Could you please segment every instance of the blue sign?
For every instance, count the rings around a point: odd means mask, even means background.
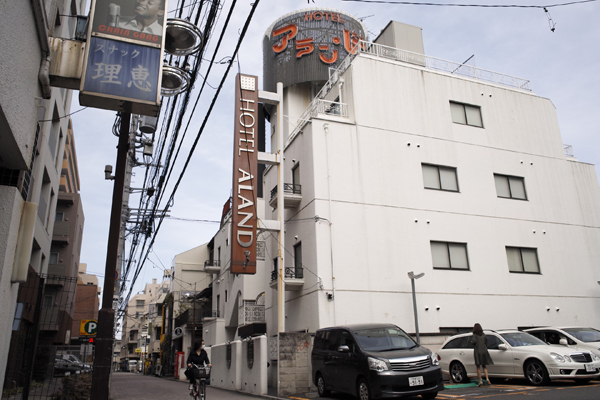
[[[112,96],[117,96],[135,101],[144,101],[157,102],[159,86],[159,76],[161,57],[161,49],[123,42],[92,37],[88,40],[89,52],[84,80],[83,91]]]

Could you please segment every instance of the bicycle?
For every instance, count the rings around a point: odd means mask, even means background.
[[[194,376],[194,381],[193,388],[191,394],[194,400],[206,400],[206,380],[209,379],[211,367],[209,366],[200,366],[192,363],[191,369],[192,369]]]

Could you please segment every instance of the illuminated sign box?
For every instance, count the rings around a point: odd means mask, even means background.
[[[91,26],[91,36],[98,36],[148,45],[160,48],[163,42],[163,36],[165,21],[166,0],[97,0],[92,4],[93,18]]]
[[[89,29],[79,99],[81,105],[98,108],[152,116],[157,116],[160,108],[160,95],[162,72],[162,57],[164,45],[165,18],[166,0],[93,0],[92,4]]]

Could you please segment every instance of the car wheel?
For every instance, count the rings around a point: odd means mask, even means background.
[[[525,372],[525,378],[533,385],[538,386],[547,385],[550,381],[548,373],[545,366],[541,361],[537,360],[531,360],[526,363],[524,368]]]
[[[421,394],[421,397],[424,399],[428,400],[432,400],[436,398],[438,393],[439,392],[435,392],[431,393]]]
[[[325,388],[325,382],[323,376],[319,373],[317,376],[317,385],[318,393],[320,397],[325,397],[330,395],[330,391],[326,389]]]
[[[371,400],[371,395],[369,386],[367,381],[363,378],[361,378],[358,383],[357,388],[357,392],[359,400]]]
[[[453,362],[450,366],[450,375],[453,382],[458,383],[463,383],[467,381],[468,379],[465,367],[459,362]]]

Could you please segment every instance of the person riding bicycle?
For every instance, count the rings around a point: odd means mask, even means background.
[[[187,359],[187,366],[189,372],[193,364],[200,366],[204,366],[205,364],[210,367],[211,366],[206,350],[204,350],[204,340],[196,341]],[[189,389],[193,391],[194,377],[193,373],[188,374],[186,370],[186,376],[190,379]]]

